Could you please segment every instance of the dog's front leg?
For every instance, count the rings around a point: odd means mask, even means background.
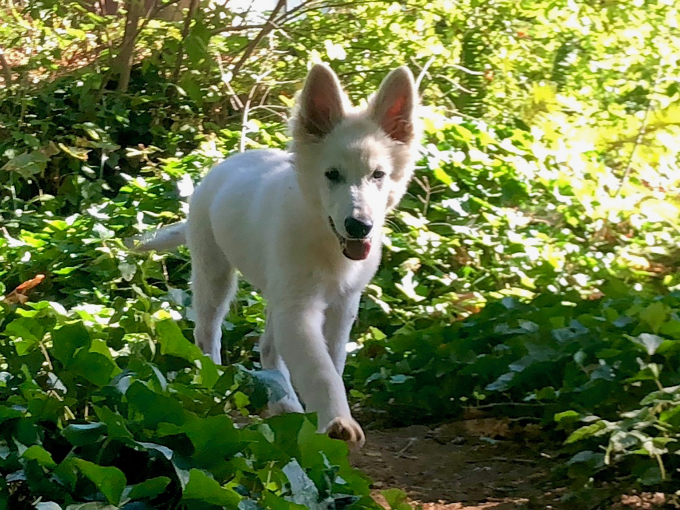
[[[273,321],[269,313],[267,314],[265,330],[260,339],[261,364],[263,369],[268,370],[278,370],[281,374],[285,382],[285,390],[287,395],[279,401],[269,403],[266,415],[271,416],[287,413],[304,413],[304,410],[292,386],[290,378],[290,372],[283,359],[278,353],[276,347],[274,339],[274,329]]]
[[[293,303],[288,300],[270,302],[271,314],[275,333],[274,338],[277,351],[282,357],[290,372],[293,384],[300,395],[308,412],[316,412],[318,416],[319,430],[327,433],[332,437],[347,441],[352,446],[361,447],[366,439],[361,428],[351,415],[342,378],[336,369],[323,336],[324,306],[321,300],[306,300]]]
[[[350,333],[357,314],[361,294],[358,292],[342,298],[328,307],[325,313],[324,334],[328,349],[337,371],[342,376],[344,369],[347,354],[346,347],[350,337]]]

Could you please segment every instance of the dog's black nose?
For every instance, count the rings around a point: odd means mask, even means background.
[[[369,234],[372,228],[373,224],[370,220],[360,220],[356,218],[352,217],[348,217],[345,221],[345,228],[348,234],[352,238],[358,239],[365,238]]]

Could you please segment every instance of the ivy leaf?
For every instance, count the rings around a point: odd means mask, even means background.
[[[516,374],[515,372],[509,372],[500,376],[497,380],[490,384],[484,388],[488,391],[504,391],[508,389]]]
[[[662,482],[664,478],[659,467],[657,466],[653,466],[648,468],[639,479],[639,481],[642,485],[651,486],[656,485]]]
[[[5,329],[6,334],[15,339],[14,344],[18,355],[21,356],[28,354],[34,346],[38,345],[44,335],[44,331],[42,325],[34,319],[26,317],[21,317],[14,320],[7,325]]]
[[[191,362],[197,359],[203,358],[203,354],[197,346],[186,339],[182,333],[179,327],[174,320],[166,319],[156,323],[156,330],[161,348],[161,354],[177,356]]]
[[[650,356],[655,354],[658,348],[664,341],[664,339],[654,334],[642,333],[636,337],[630,339],[634,342],[642,346]]]
[[[134,381],[126,391],[125,396],[132,407],[143,417],[145,422],[148,426],[153,427],[163,422],[177,425],[181,425],[184,420],[184,411],[180,403],[175,399],[155,392],[150,389],[141,381]]]
[[[186,501],[195,500],[228,508],[237,508],[241,498],[235,491],[223,487],[209,475],[202,471],[194,468],[190,470],[188,483],[184,489],[182,499]]]
[[[595,452],[587,450],[575,454],[568,462],[567,460],[567,465],[571,465],[577,463],[587,463],[592,465],[592,468],[596,469],[604,465],[604,454],[600,452]]]
[[[672,426],[676,428],[680,429],[680,405],[676,405],[665,411],[660,414],[660,421],[668,423]]]
[[[418,286],[418,282],[414,280],[414,273],[409,270],[402,279],[400,284],[399,282],[394,285],[400,290],[408,297],[416,302],[422,301],[426,298],[416,293],[416,287]]]
[[[126,425],[126,421],[124,417],[107,407],[94,406],[95,413],[99,419],[106,427],[107,435],[112,438],[123,438],[132,439],[132,434],[128,429]]]
[[[231,419],[225,415],[192,420],[181,429],[189,438],[194,446],[193,458],[198,466],[209,467],[218,464],[231,457],[244,448],[246,444],[241,438]]]
[[[318,490],[311,479],[307,476],[297,460],[293,459],[281,469],[288,479],[291,487],[292,497],[293,502],[303,506],[312,510],[324,510],[328,505],[320,503]]]
[[[162,493],[171,481],[171,479],[165,476],[161,476],[152,478],[133,486],[127,496],[132,500],[154,497]]]
[[[561,427],[567,426],[575,422],[581,418],[581,415],[577,412],[572,410],[568,410],[560,413],[555,413],[554,418],[555,422]]]
[[[3,166],[1,170],[8,171],[13,171],[18,173],[25,179],[29,179],[36,174],[43,173],[50,158],[42,152],[38,150],[30,153],[23,153],[11,159]]]
[[[34,460],[40,465],[49,469],[54,469],[57,465],[54,461],[50,453],[41,446],[37,445],[32,445],[22,453],[21,457],[28,460]]]
[[[267,491],[263,494],[263,501],[265,508],[273,510],[305,510],[305,506],[296,504],[281,497],[271,492]]]
[[[607,423],[603,420],[599,420],[592,424],[580,428],[575,431],[566,439],[565,444],[569,444],[598,435],[601,432],[607,428]]]
[[[281,372],[278,370],[272,369],[274,370],[253,370],[248,372],[254,379],[266,388],[269,403],[274,403],[279,401],[286,397],[288,394],[286,390],[287,384]]]
[[[82,459],[74,458],[73,462],[85,476],[93,482],[97,488],[106,498],[109,503],[114,505],[118,505],[126,485],[126,478],[122,471],[115,467],[104,467]]]
[[[101,502],[91,502],[87,503],[70,505],[65,510],[119,510],[118,506],[111,505]]]
[[[640,318],[648,324],[654,333],[658,333],[665,321],[668,315],[668,308],[663,303],[656,301],[645,308],[640,314]]]
[[[77,322],[68,324],[56,329],[52,333],[53,346],[52,350],[53,356],[66,366],[70,366],[73,360],[75,352],[79,349],[90,345],[91,342],[89,333],[82,322]]]
[[[2,406],[0,409],[0,424],[7,420],[23,417],[23,413],[20,410],[9,407]]]
[[[80,376],[97,386],[102,387],[108,385],[111,381],[114,372],[119,372],[117,365],[108,357],[97,352],[89,352],[81,349],[75,356],[71,364],[71,369],[72,373]]]
[[[409,510],[413,507],[408,503],[408,498],[406,494],[403,490],[396,488],[392,488],[390,489],[382,490],[381,493],[389,505],[390,510]]]
[[[107,428],[105,424],[98,422],[94,423],[80,424],[71,424],[64,428],[61,433],[73,446],[82,446],[94,443],[100,440],[106,433]]]

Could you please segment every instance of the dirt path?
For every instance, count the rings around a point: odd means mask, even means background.
[[[372,431],[367,431],[367,443],[363,450],[352,454],[352,463],[369,475],[374,482],[373,498],[385,508],[390,508],[380,491],[397,487],[406,493],[411,507],[427,510],[465,510],[558,509],[579,510],[585,505],[574,502],[566,503],[559,501],[566,488],[557,486],[550,472],[557,462],[564,462],[557,455],[558,445],[545,445],[539,429],[532,431],[530,427],[515,430],[504,421],[492,419],[478,419],[453,423],[432,429],[424,426]],[[618,496],[613,504],[599,504],[591,502],[585,506],[614,510],[655,510],[680,508],[680,494],[640,493],[625,491]],[[504,440],[492,440],[487,437],[504,437]]]
[[[407,428],[368,432],[366,448],[352,456],[353,464],[368,474],[374,481],[374,498],[386,508],[390,508],[379,491],[398,487],[407,493],[412,506],[422,505],[425,510],[452,510],[536,508],[559,508],[559,495],[550,489],[550,470],[556,451],[543,449],[538,443],[507,441],[497,441],[466,435],[457,435],[455,430],[430,429],[424,426],[414,426]]]

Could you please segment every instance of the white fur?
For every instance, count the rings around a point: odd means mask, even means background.
[[[275,150],[255,150],[230,157],[210,171],[192,196],[188,221],[162,229],[140,249],[167,248],[186,239],[192,258],[193,305],[196,315],[195,341],[216,362],[221,362],[221,325],[236,288],[236,270],[261,291],[268,303],[265,332],[261,339],[262,367],[281,370],[289,384],[289,396],[272,407],[269,412],[304,412],[294,387],[308,412],[318,412],[319,428],[358,447],[364,442],[364,433],[352,417],[342,379],[349,334],[358,309],[361,292],[373,276],[380,262],[381,230],[387,213],[400,201],[412,174],[415,154],[417,97],[411,73],[404,67],[391,72],[364,112],[352,110],[332,70],[319,64],[312,69],[300,97],[293,121],[294,143],[290,152]],[[340,236],[348,237],[343,220],[352,214],[374,222],[370,235],[372,245],[367,258],[358,261],[347,259],[329,221],[330,216]],[[332,183],[324,174],[333,167],[342,173],[342,182]],[[386,174],[382,180],[372,177],[377,168]]]

